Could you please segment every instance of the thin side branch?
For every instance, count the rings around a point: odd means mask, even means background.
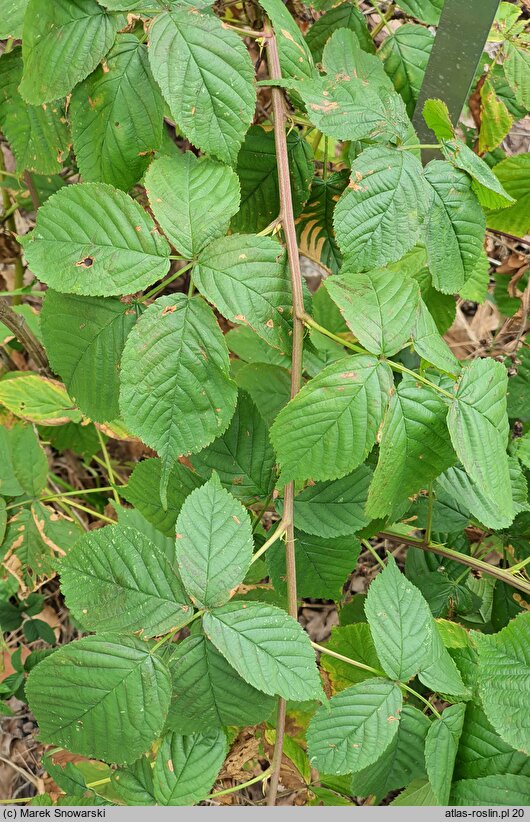
[[[301,272],[291,191],[286,133],[286,114],[285,103],[282,91],[277,87],[271,88],[274,123],[275,144],[279,185],[281,220],[286,243],[291,279],[293,323],[291,386],[291,399],[299,392],[302,382],[302,365],[304,326],[304,308]],[[289,613],[296,620],[298,615],[294,537],[294,482],[285,486],[283,519],[287,522],[286,537],[286,571]],[[286,706],[285,700],[279,699],[275,746],[272,765],[271,780],[267,801],[269,806],[276,804],[284,737]],[[268,20],[264,28],[267,35],[267,56],[270,78],[274,80],[280,80],[282,75],[276,38]]]
[[[31,331],[28,326],[23,317],[15,312],[11,307],[5,298],[0,298],[0,321],[16,336],[18,340],[25,348],[39,369],[44,372],[48,372],[48,363],[45,351],[41,344]]]

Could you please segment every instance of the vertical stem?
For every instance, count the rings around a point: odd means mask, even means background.
[[[304,328],[303,316],[304,308],[301,272],[292,201],[286,134],[286,112],[283,93],[277,86],[271,89],[273,110],[275,142],[280,196],[280,213],[286,244],[291,277],[293,324],[291,383],[291,398],[300,391],[302,380],[302,363]],[[296,620],[298,615],[293,515],[294,503],[294,483],[290,482],[285,488],[283,518],[287,524],[286,541],[286,570],[289,614]],[[286,706],[285,700],[279,699],[275,746],[273,758],[271,780],[267,802],[268,806],[275,805],[277,794],[284,738]],[[274,80],[282,78],[279,55],[276,38],[268,20],[265,26],[267,37],[267,57],[270,77]]]

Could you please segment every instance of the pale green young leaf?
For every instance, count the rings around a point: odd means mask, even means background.
[[[3,54],[0,60],[0,127],[14,153],[19,173],[27,169],[42,174],[56,174],[61,170],[64,156],[67,152],[70,140],[63,105],[57,100],[46,106],[27,105],[18,92],[23,67],[20,48],[16,48],[10,53]]]
[[[276,458],[270,442],[266,424],[253,401],[244,391],[240,390],[236,410],[228,429],[208,447],[193,457],[193,465],[201,477],[209,478],[212,471],[216,471],[223,486],[240,500],[252,500],[258,497],[267,497],[274,485],[274,469]]]
[[[376,652],[369,627],[364,621],[356,623],[332,628],[331,638],[325,643],[325,647],[348,658],[353,659],[377,670],[382,668]],[[323,653],[320,660],[321,667],[328,673],[334,693],[340,691],[378,675],[367,671]]]
[[[94,296],[127,295],[145,288],[165,275],[169,269],[169,244],[157,231],[153,221],[140,205],[125,193],[102,183],[85,183],[64,187],[46,201],[38,212],[35,230],[24,238],[24,251],[28,264],[35,275],[56,291]]]
[[[530,729],[529,717],[526,707],[530,685],[530,614],[524,613],[514,619],[499,633],[492,635],[481,634],[473,631],[473,639],[478,649],[478,670],[479,690],[484,710],[489,721],[505,742],[526,754],[530,753],[529,733]]]
[[[380,53],[385,70],[391,79],[397,92],[399,92],[407,107],[407,112],[412,118],[435,37],[426,27],[409,24],[405,24],[396,29],[394,33],[383,41]]]
[[[302,213],[297,220],[297,230],[300,252],[333,273],[337,274],[342,262],[342,256],[335,238],[335,234],[333,226],[333,213],[336,203],[345,189],[349,179],[349,171],[345,169],[338,172],[329,174],[326,180],[316,176],[312,182],[310,195]]]
[[[154,793],[157,804],[164,806],[187,806],[196,804],[207,796],[213,785],[227,753],[227,742],[224,730],[213,730],[204,734],[198,733],[186,736],[173,733],[167,734],[163,739],[157,754],[153,771]]]
[[[80,423],[82,419],[82,414],[75,406],[61,383],[36,374],[24,372],[19,376],[0,380],[0,405],[4,406],[16,416],[41,425],[61,425],[70,422]]]
[[[370,488],[366,511],[372,518],[383,517],[391,512],[394,504],[428,486],[431,481],[455,462],[456,457],[449,441],[446,420],[448,407],[440,395],[418,383],[412,377],[401,380],[391,399],[384,421],[380,439],[379,459]]]
[[[153,73],[170,108],[173,117],[184,134],[195,146],[227,163],[234,163],[245,134],[252,121],[255,105],[254,70],[245,45],[236,33],[225,28],[214,15],[195,11],[191,15],[188,7],[174,7],[157,16],[150,29],[149,56]]]
[[[352,30],[356,35],[363,50],[373,53],[375,48],[364,16],[357,7],[350,2],[345,2],[325,12],[318,20],[313,23],[305,36],[306,43],[310,50],[315,62],[321,61],[325,45],[330,36],[339,28],[346,28]]]
[[[527,806],[530,793],[530,777],[526,776],[509,774],[497,774],[476,779],[462,780],[454,783],[450,799],[452,805],[459,806],[503,806],[516,807]]]
[[[163,504],[171,470],[180,455],[198,452],[226,430],[234,413],[237,395],[236,387],[229,376],[228,350],[211,309],[199,298],[190,299],[181,294],[159,298],[146,310],[128,337],[123,354],[120,402],[125,424],[148,445],[156,450],[162,460],[161,494]]]
[[[283,77],[302,80],[313,77],[318,74],[314,66],[310,50],[304,39],[298,26],[284,4],[281,0],[264,0],[261,4],[272,24],[276,36],[281,68]]]
[[[321,685],[314,654],[308,636],[297,622],[278,608],[258,602],[233,602],[208,612],[203,617],[204,632],[241,677],[254,687],[267,694],[281,696],[286,699],[302,701],[321,697]]]
[[[280,463],[282,481],[287,482],[294,479],[332,480],[344,476],[363,462],[375,443],[378,428],[387,405],[393,381],[389,367],[371,356],[361,354],[341,359],[326,368],[313,378],[279,414],[271,429],[271,439]]]
[[[280,210],[278,178],[274,131],[265,129],[259,126],[250,126],[238,156],[236,169],[241,188],[241,201],[239,210],[232,219],[231,224],[233,230],[243,233],[261,231],[277,218]],[[294,217],[299,215],[308,197],[314,171],[312,159],[312,151],[307,141],[303,139],[300,132],[294,129],[289,131],[286,136]]]
[[[290,353],[292,332],[291,315],[291,293],[289,273],[287,268],[285,251],[276,241],[266,236],[234,234],[214,241],[201,252],[193,273],[193,280],[199,290],[230,321],[249,326],[270,345],[285,353]]]
[[[444,140],[442,142],[442,151],[445,157],[458,168],[464,171],[473,178],[475,192],[481,205],[487,208],[504,208],[514,202],[514,198],[505,190],[501,183],[487,164],[464,143],[459,140]]]
[[[454,401],[450,407],[447,419],[452,444],[467,473],[484,495],[494,500],[510,516],[513,506],[506,449],[508,434],[508,420],[506,410],[507,373],[504,366],[492,359],[475,359],[463,369]]]
[[[157,158],[151,165],[146,174],[145,183],[151,207],[156,218],[166,235],[179,252],[190,259],[195,256],[209,243],[225,233],[232,217],[238,211],[240,200],[240,189],[237,175],[228,167],[206,157],[199,159],[190,152]]]
[[[350,573],[354,571],[361,548],[360,543],[353,536],[326,539],[295,531],[295,545],[297,592],[299,597],[312,597],[320,599],[338,599],[341,595],[342,589]],[[285,547],[282,542],[278,542],[267,551],[267,563],[275,590],[286,591],[286,570]]]
[[[339,479],[310,485],[295,497],[294,506],[295,526],[306,533],[328,538],[351,535],[365,527],[369,521],[365,509],[372,472],[366,465],[362,464],[351,473]]]
[[[428,99],[425,103],[422,112],[423,117],[427,125],[434,133],[438,139],[444,139],[451,140],[454,136],[454,128],[450,118],[447,106],[442,100],[436,99]]]
[[[462,370],[459,362],[441,335],[434,318],[423,300],[420,297],[416,319],[416,323],[412,333],[412,345],[417,354],[440,370],[452,375],[458,374]]]
[[[454,765],[460,737],[464,722],[465,706],[462,702],[448,707],[443,711],[442,718],[433,720],[426,737],[425,746],[425,760],[428,777],[439,805],[446,805],[449,800]]]
[[[200,608],[222,606],[230,597],[232,590],[242,582],[251,563],[253,547],[251,522],[247,511],[238,500],[222,487],[218,477],[215,473],[210,480],[187,497],[179,514],[176,525],[177,547],[177,558],[181,577],[188,593]]]
[[[242,726],[254,725],[269,718],[275,705],[275,699],[257,690],[243,679],[209,640],[201,635],[189,637],[178,644],[169,664],[173,682],[172,700],[167,720],[167,728],[185,734],[231,725]]]
[[[123,526],[110,526],[89,533],[79,540],[61,563],[60,569],[62,590],[72,614],[88,630],[130,634],[137,633],[145,637],[157,636],[172,629],[176,629],[186,622],[192,612],[192,608],[176,570],[176,559],[174,545],[172,556],[160,550],[155,543],[135,529]]]
[[[63,294],[47,289],[41,313],[41,325],[47,353],[52,368],[63,379],[72,399],[87,416],[99,422],[109,422],[119,417],[119,366],[126,338],[136,321],[139,313],[139,306],[125,304],[119,300]]]
[[[169,707],[171,687],[169,671],[160,659],[151,653],[146,643],[134,637],[117,637],[111,633],[83,638],[62,647],[39,663],[31,672],[26,685],[28,701],[39,725],[42,740],[87,757],[105,760],[120,764],[134,762],[160,734]]]
[[[436,801],[436,798],[429,782],[426,778],[417,778],[389,804],[392,806],[422,806],[433,807]]]
[[[20,486],[20,491],[26,493],[29,497],[37,498],[44,488],[46,484],[48,473],[48,460],[35,432],[31,426],[17,425],[10,429],[2,428],[3,435],[7,438],[9,445],[9,454],[6,460],[7,471],[11,468],[15,479]],[[7,491],[0,482],[0,488],[7,496]],[[5,468],[2,464],[0,476]]]
[[[494,167],[494,173],[508,193],[516,200],[515,204],[507,208],[501,208],[496,210],[488,211],[486,217],[488,227],[513,234],[521,237],[530,232],[530,187],[529,183],[530,167],[530,153],[522,153],[505,159]]]
[[[364,796],[375,795],[381,798],[385,797],[389,792],[409,784],[413,780],[425,774],[425,767],[424,748],[426,735],[431,726],[427,717],[419,710],[409,705],[404,705],[401,714],[397,732],[387,749],[377,761],[365,769],[354,774],[352,785],[352,794]]]
[[[498,97],[492,84],[486,80],[482,86],[480,93],[482,107],[481,112],[481,121],[479,135],[479,153],[483,154],[498,147],[509,132],[513,124],[513,119],[504,102]],[[530,81],[530,62],[528,68]]]
[[[375,579],[370,586],[365,604],[365,611],[371,631],[375,647],[383,668],[390,677],[406,681],[419,672],[429,660],[431,652],[434,627],[430,610],[420,591],[400,572],[393,557],[389,555],[386,567]]]
[[[352,164],[350,186],[340,199],[335,209],[334,224],[338,243],[347,260],[348,270],[353,271],[369,270],[400,259],[417,241],[428,204],[427,191],[420,162],[411,152],[382,147],[373,147],[362,152]]]
[[[10,37],[19,40],[22,36],[23,20],[29,0],[0,0],[0,39],[6,39]]]
[[[125,22],[124,16],[108,14],[95,0],[54,0],[53,4],[45,0],[29,0],[23,26],[23,45],[24,73],[20,87],[21,96],[30,104],[43,104],[64,96],[78,83],[92,72],[111,47],[117,31]]]
[[[519,774],[530,778],[530,759],[524,754],[516,750],[505,742],[496,732],[488,720],[482,708],[474,702],[469,702],[466,709],[466,715],[455,764],[454,779],[474,779],[487,776],[501,774]]]
[[[163,534],[174,539],[176,519],[187,496],[202,484],[203,480],[178,461],[170,473],[167,489],[167,503],[163,507],[160,495],[160,489],[162,473],[162,465],[159,459],[148,459],[137,463],[130,477],[127,486],[119,493],[133,506],[156,528]]]
[[[70,104],[74,150],[80,173],[85,181],[108,183],[127,191],[141,178],[149,163],[151,154],[160,147],[162,140],[164,105],[161,93],[151,74],[145,45],[133,34],[120,34],[105,61],[96,71],[74,90]]]
[[[387,269],[376,269],[365,272],[353,273],[349,267],[353,257],[348,256],[341,275],[326,279],[325,286],[339,309],[348,326],[364,347],[373,354],[393,355],[403,348],[411,338],[416,322],[420,297],[419,284],[413,279]],[[353,260],[354,269],[357,261]]]
[[[13,435],[12,431],[4,426],[0,426],[0,494],[4,497],[13,497],[22,495],[25,491],[16,475],[13,459],[13,448],[12,441]]]
[[[435,287],[444,293],[457,293],[473,273],[481,254],[484,240],[485,222],[484,214],[473,190],[469,176],[454,167],[448,162],[435,160],[429,163],[425,170],[425,179],[432,192],[432,201],[426,224],[426,243],[429,260],[429,266]]]
[[[355,773],[374,763],[388,747],[397,733],[402,702],[402,692],[396,684],[382,678],[374,678],[355,685],[332,697],[329,703],[321,706],[311,721],[307,733],[308,751],[311,764],[323,774],[344,774]]]

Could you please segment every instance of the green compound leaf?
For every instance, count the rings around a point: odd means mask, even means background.
[[[203,480],[178,461],[169,475],[166,505],[162,505],[160,494],[162,471],[162,462],[157,459],[148,459],[140,462],[136,465],[129,479],[128,485],[121,491],[121,495],[141,513],[145,519],[166,536],[175,539],[175,526],[178,515],[187,496],[202,484]]]
[[[227,753],[227,742],[224,730],[213,730],[206,734],[199,733],[186,736],[172,733],[165,736],[156,757],[153,774],[154,784],[154,793],[157,804],[165,806],[187,806],[195,804],[206,797],[213,785]]]
[[[364,463],[347,476],[333,481],[311,484],[295,497],[294,506],[295,526],[306,533],[327,538],[351,535],[365,527],[369,522],[365,509],[372,472]]]
[[[321,684],[309,638],[298,623],[280,609],[258,602],[233,602],[205,614],[203,620],[205,633],[239,675],[254,687],[267,694],[281,696],[286,699],[302,701],[321,697]]]
[[[181,294],[159,298],[148,308],[128,337],[123,354],[120,403],[126,425],[148,445],[156,450],[162,459],[161,491],[163,505],[170,473],[179,456],[199,451],[227,429],[234,412],[238,390],[229,377],[228,352],[222,334],[210,309],[200,298],[190,299]]]
[[[222,487],[218,477],[215,473],[212,478],[200,488],[192,492],[185,501],[177,520],[177,559],[182,579],[188,593],[200,608],[221,606],[230,599],[231,591],[243,581],[252,559],[253,545],[251,521],[247,511],[238,500]]]
[[[432,647],[433,621],[429,607],[420,592],[399,570],[392,556],[388,556],[387,567],[378,575],[369,588],[365,606],[365,610],[376,650],[384,670],[391,677],[405,682],[424,668],[429,661]]]
[[[234,231],[242,232],[260,232],[278,217],[280,209],[278,179],[274,131],[267,131],[259,126],[251,126],[238,155],[236,171],[241,185],[241,202],[239,211],[233,218],[231,224]],[[308,197],[311,180],[314,172],[311,148],[297,130],[290,130],[286,136],[294,217],[299,215]]]
[[[425,756],[426,768],[430,783],[439,805],[444,805],[448,804],[450,792],[455,759],[464,722],[465,706],[462,702],[448,707],[443,711],[442,718],[433,721],[428,731],[425,744]]]
[[[14,153],[19,173],[27,169],[42,174],[55,174],[61,170],[63,159],[69,144],[69,132],[64,115],[64,109],[60,102],[56,101],[46,106],[37,106],[27,105],[18,92],[22,71],[21,49],[17,48],[10,53],[3,54],[0,60],[0,127]]]
[[[466,471],[482,493],[497,503],[508,516],[512,513],[513,507],[506,447],[508,432],[508,420],[506,410],[507,373],[504,366],[492,359],[476,359],[463,368],[455,399],[450,407],[447,419],[449,431],[454,448]]]
[[[379,459],[370,488],[366,512],[375,519],[391,513],[393,506],[398,502],[422,489],[426,489],[431,481],[453,464],[456,458],[448,438],[446,419],[448,408],[440,395],[416,382],[412,377],[406,377],[398,384],[396,392],[392,396],[383,424],[380,441]]]
[[[300,392],[279,414],[271,428],[271,439],[281,465],[283,481],[311,479],[319,480],[334,479],[344,476],[363,462],[375,443],[378,428],[387,405],[393,381],[389,367],[370,355],[354,355],[337,361],[323,370],[304,387]]]
[[[42,739],[81,755],[121,764],[135,761],[160,734],[169,707],[171,688],[169,671],[159,658],[151,654],[147,644],[134,637],[117,637],[111,634],[83,638],[62,647],[39,663],[30,674],[26,687],[29,704],[38,721]]]
[[[390,791],[409,785],[411,781],[425,774],[425,763],[424,752],[425,738],[431,725],[426,716],[417,709],[409,705],[404,705],[401,714],[397,732],[387,749],[377,761],[365,769],[354,774],[351,793],[360,796],[375,795],[380,798],[385,797]]]
[[[382,668],[375,649],[369,627],[366,623],[360,622],[339,627],[333,627],[330,640],[326,643],[325,647],[348,658],[354,659],[377,670]],[[341,691],[351,686],[377,676],[373,672],[367,671],[323,653],[320,660],[320,665],[328,673],[334,692]]]
[[[433,193],[433,200],[427,220],[426,231],[426,242],[429,259],[429,266],[435,287],[444,293],[454,293],[459,291],[471,276],[481,256],[485,227],[485,217],[475,194],[469,176],[455,168],[445,161],[432,161],[425,169],[425,178]]]
[[[169,662],[173,683],[172,700],[167,721],[167,728],[185,734],[231,725],[242,726],[254,725],[269,718],[275,705],[275,699],[257,690],[241,678],[214,646],[203,636],[191,636],[181,642]]]
[[[223,486],[240,500],[253,500],[257,497],[266,497],[273,491],[276,458],[270,442],[266,424],[253,401],[244,391],[239,391],[236,411],[226,432],[205,449],[193,457],[193,465],[202,478],[208,479],[212,471],[216,471]]]
[[[513,234],[521,237],[530,231],[530,187],[528,183],[530,170],[530,153],[523,153],[506,159],[497,164],[494,172],[506,191],[516,200],[515,204],[509,207],[487,212],[487,223],[488,227]]]
[[[30,104],[42,104],[63,97],[71,91],[73,87],[92,72],[111,47],[117,31],[125,22],[124,16],[108,14],[95,0],[54,0],[53,4],[45,0],[29,0],[23,28],[23,45],[24,73],[20,87],[21,96]]]
[[[130,634],[139,632],[144,637],[157,636],[183,624],[191,614],[191,606],[177,573],[174,544],[170,554],[159,549],[155,543],[135,529],[122,526],[109,526],[85,535],[61,562],[60,570],[63,593],[74,616],[87,630]]]
[[[295,536],[296,573],[298,596],[331,599],[339,599],[348,575],[355,569],[361,546],[353,536],[325,539],[296,531]],[[267,551],[267,561],[274,588],[279,591],[286,590],[286,573],[285,546],[278,542]]]
[[[412,118],[434,41],[434,36],[429,30],[421,26],[406,24],[399,27],[392,35],[385,39],[380,51],[380,55],[383,60],[385,70],[406,104],[408,115]]]
[[[24,17],[29,0],[0,0],[0,39],[6,39],[11,37],[19,40],[22,36],[22,30]]]
[[[356,35],[363,50],[373,53],[375,49],[366,21],[365,17],[356,6],[349,2],[345,2],[338,6],[327,11],[317,20],[313,24],[306,34],[305,39],[315,62],[321,61],[325,45],[330,36],[338,29],[345,28],[352,30]]]
[[[52,288],[62,292],[93,296],[107,296],[131,294],[148,286],[165,275],[169,269],[169,244],[158,232],[151,217],[127,194],[102,183],[86,183],[64,187],[46,201],[38,212],[35,230],[24,238],[24,250],[28,264],[35,275]]]
[[[150,166],[145,179],[146,188],[153,213],[167,236],[180,253],[189,258],[195,257],[207,244],[225,233],[232,217],[239,209],[240,195],[239,182],[236,174],[228,167],[205,157],[200,159],[190,152],[157,158]]]
[[[411,152],[382,147],[375,147],[364,150],[352,164],[350,186],[340,199],[335,209],[334,222],[337,241],[347,260],[348,271],[361,271],[376,268],[399,259],[415,244],[419,236],[421,222],[427,210],[427,191],[420,162]]]
[[[139,313],[139,307],[125,304],[119,300],[61,294],[48,288],[41,313],[41,325],[44,341],[51,367],[63,379],[72,399],[89,418],[101,422],[109,422],[119,417],[119,366],[126,338],[136,321]]]
[[[455,765],[454,779],[474,779],[490,775],[511,773],[530,777],[530,759],[525,755],[507,744],[496,732],[490,723],[481,707],[473,702],[469,702],[466,709],[466,714]]]
[[[74,90],[70,104],[74,149],[80,173],[85,181],[104,182],[127,191],[141,178],[149,163],[151,154],[160,147],[162,136],[164,105],[160,91],[153,78],[149,65],[146,46],[133,34],[120,34],[102,66]]]
[[[308,751],[311,764],[324,774],[344,774],[355,773],[374,763],[389,746],[397,732],[399,724],[399,716],[402,706],[402,693],[397,685],[385,679],[374,678],[353,686],[332,697],[329,703],[321,706],[311,721],[307,733]]]
[[[505,742],[526,754],[530,754],[529,734],[530,724],[525,707],[530,689],[530,614],[524,613],[514,619],[499,633],[492,635],[484,635],[473,631],[473,639],[478,648],[479,660],[478,665],[479,689],[484,710],[489,721]]]
[[[336,203],[347,186],[350,173],[346,169],[336,173],[329,174],[326,180],[319,177],[313,179],[310,195],[302,213],[297,221],[297,233],[301,253],[333,273],[337,273],[342,263],[342,256],[335,239],[333,224],[333,214]]]
[[[255,106],[254,69],[245,45],[235,33],[225,28],[215,16],[195,11],[191,14],[189,8],[174,8],[157,16],[150,30],[149,56],[153,73],[169,105],[173,116],[185,135],[195,146],[227,163],[234,164],[245,134],[252,121]]]
[[[281,68],[283,77],[304,80],[317,75],[310,50],[303,37],[297,24],[281,0],[263,0],[262,7],[270,19],[276,36]]]
[[[285,251],[275,240],[265,236],[234,234],[214,241],[201,252],[193,272],[193,280],[199,290],[230,321],[249,326],[270,345],[289,355],[291,348],[291,291]]]
[[[390,356],[402,349],[411,338],[416,322],[420,297],[419,284],[413,279],[387,269],[376,269],[363,273],[352,273],[348,270],[351,258],[344,265],[345,274],[326,279],[325,285],[330,295],[340,310],[347,324],[364,347],[372,353]]]
[[[461,780],[453,784],[450,800],[452,804],[458,806],[481,806],[488,805],[513,806],[518,807],[527,805],[530,792],[530,778],[526,776],[507,774],[498,774],[470,780]]]

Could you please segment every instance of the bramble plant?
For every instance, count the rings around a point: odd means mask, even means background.
[[[13,672],[0,686],[2,712],[11,713],[9,698],[27,699],[43,743],[79,755],[63,769],[48,755],[43,764],[69,804],[190,805],[261,785],[268,804],[275,804],[287,760],[309,804],[526,805],[530,803],[530,510],[527,483],[530,466],[530,348],[525,340],[529,293],[524,265],[515,292],[496,274],[492,293],[484,234],[511,235],[511,251],[530,229],[530,153],[506,156],[501,146],[513,124],[530,112],[530,57],[526,5],[501,2],[468,101],[473,117],[455,126],[442,99],[428,99],[421,112],[434,142],[421,145],[411,123],[444,0],[396,0],[396,4],[315,0],[312,11],[279,1],[131,0],[0,0],[0,128],[5,139],[2,184],[5,255],[15,274],[0,301],[0,538],[2,562],[0,624],[7,640],[17,636],[33,652],[13,654]],[[512,347],[477,351],[467,360],[443,339],[458,310],[489,298],[510,321],[504,338]],[[233,744],[244,730],[256,741],[257,770],[227,787],[218,780]],[[322,644],[297,622],[300,603],[307,599],[335,603],[339,624]],[[73,628],[61,637],[42,616],[45,594],[57,576]],[[361,554],[374,560],[367,593],[350,593]],[[313,294],[301,276],[301,255],[327,274]],[[48,794],[31,801],[53,804]]]

